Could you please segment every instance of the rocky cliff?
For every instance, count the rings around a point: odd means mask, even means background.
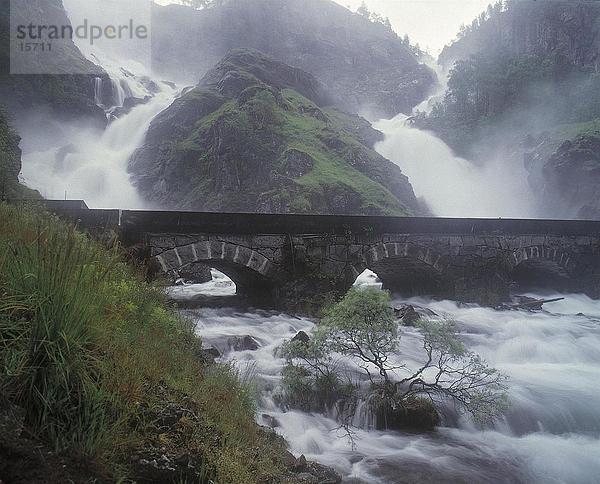
[[[5,114],[0,109],[0,200],[7,199],[34,198],[38,198],[39,194],[19,184],[18,176],[21,170],[21,151],[19,147],[20,139],[16,132],[11,127]]]
[[[452,67],[445,97],[429,114],[416,116],[414,121],[417,126],[434,131],[461,156],[482,162],[496,157],[524,159],[532,189],[538,198],[540,215],[556,217],[584,217],[597,216],[596,166],[598,153],[595,128],[600,121],[600,1],[506,1],[491,7],[460,33],[458,40],[444,50],[440,58],[440,63]]]
[[[213,211],[346,214],[412,214],[418,211],[418,205],[409,181],[394,164],[377,154],[371,147],[380,135],[363,119],[345,114],[327,105],[330,101],[325,90],[313,76],[252,50],[235,50],[204,77],[200,84],[177,100],[153,121],[144,144],[131,159],[130,170],[142,195],[161,207]]]
[[[595,123],[585,132],[563,142],[565,134],[545,133],[534,140],[525,156],[526,166],[530,172],[529,179],[532,187],[539,196],[541,202],[548,211],[561,218],[600,219],[600,123]]]
[[[478,53],[490,54],[500,52],[512,56],[532,55],[537,56],[559,56],[576,65],[590,67],[596,71],[600,68],[600,2],[576,0],[558,0],[546,1],[524,0],[509,0],[503,8],[500,4],[491,8],[462,33],[457,41],[446,47],[440,55],[440,63],[450,68],[456,60],[464,60]]]
[[[105,125],[106,119],[103,110],[94,104],[94,92],[93,81],[94,77],[108,78],[104,71],[87,60],[73,42],[63,42],[55,45],[61,48],[60,54],[54,51],[53,57],[53,66],[60,75],[10,75],[10,8],[12,7],[15,19],[25,25],[42,18],[45,25],[70,25],[61,0],[19,0],[12,3],[5,0],[0,6],[0,104],[13,116],[19,116],[26,110],[35,109],[38,113],[47,108],[55,117],[70,119],[81,117],[92,119],[99,125]],[[88,75],[70,75],[75,67],[91,73]]]
[[[367,111],[373,114],[390,117],[400,112],[409,113],[414,106],[424,99],[435,81],[435,75],[429,68],[419,63],[415,55],[394,32],[382,24],[372,22],[330,0],[230,0],[219,6],[198,11],[180,6],[156,7],[153,23],[153,46],[154,68],[164,75],[173,78],[198,79],[233,48],[253,48],[314,75],[326,88],[344,110],[351,112]]]

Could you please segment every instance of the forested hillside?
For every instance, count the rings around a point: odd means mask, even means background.
[[[430,114],[419,114],[413,119],[416,126],[434,131],[460,155],[475,160],[484,160],[494,154],[524,157],[533,187],[541,194],[544,203],[552,202],[562,216],[593,215],[589,210],[589,200],[566,194],[571,188],[556,183],[556,168],[550,158],[564,141],[598,135],[596,121],[600,116],[600,76],[599,72],[600,32],[600,2],[572,1],[532,2],[526,1],[508,1],[491,7],[469,26],[463,29],[458,40],[444,50],[439,61],[450,68],[448,90],[443,100],[435,106]],[[582,173],[577,162],[567,162],[573,157],[565,156],[565,145],[560,159],[569,164],[570,177],[586,179],[596,171],[597,157],[578,151],[574,158],[585,162],[586,170]]]
[[[342,109],[356,113],[366,111],[379,115],[390,117],[402,112],[408,113],[425,98],[436,82],[436,77],[432,70],[419,62],[415,53],[390,27],[384,19],[352,12],[332,0],[230,0],[223,2],[210,2],[211,8],[196,11],[180,6],[156,7],[153,23],[153,67],[162,75],[195,83],[233,48],[253,48],[271,56],[280,61],[313,74],[329,91]]]

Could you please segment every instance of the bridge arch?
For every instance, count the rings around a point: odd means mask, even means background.
[[[382,282],[384,288],[403,295],[432,294],[437,294],[442,292],[447,288],[448,282],[446,275],[446,270],[448,266],[447,258],[443,255],[430,247],[411,242],[387,242],[376,244],[365,249],[363,256],[354,266],[354,272],[360,274],[366,269],[374,271]]]
[[[273,281],[278,271],[276,265],[260,253],[250,248],[230,242],[220,241],[200,241],[183,246],[171,248],[154,257],[164,273],[175,272],[196,263],[202,263],[220,271],[232,279],[236,286],[239,294],[248,295],[259,294],[263,296],[272,289]]]
[[[511,280],[518,286],[519,290],[545,289],[564,290],[570,285],[571,278],[577,270],[579,265],[577,256],[570,252],[556,247],[541,245],[535,245],[514,250],[509,256],[508,265]]]

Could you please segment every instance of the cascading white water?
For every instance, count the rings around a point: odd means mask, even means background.
[[[386,484],[424,482],[596,483],[600,473],[600,307],[600,303],[580,295],[567,295],[565,300],[548,306],[548,312],[496,311],[476,306],[461,306],[454,302],[413,299],[405,302],[430,308],[442,318],[456,321],[462,338],[470,349],[480,354],[493,366],[509,375],[511,407],[506,416],[491,428],[480,430],[465,418],[453,427],[442,427],[432,433],[417,434],[355,430],[355,450],[342,431],[335,431],[339,423],[325,416],[292,410],[284,411],[273,402],[271,395],[279,383],[284,362],[274,353],[277,347],[301,330],[309,333],[315,328],[312,321],[269,312],[238,313],[231,309],[207,309],[185,312],[198,322],[198,331],[206,343],[215,346],[225,354],[224,359],[242,366],[253,365],[260,383],[262,394],[259,423],[273,422],[260,416],[265,413],[280,423],[276,430],[286,438],[293,452],[334,467],[345,476],[344,482]],[[402,356],[411,361],[418,353],[418,332],[405,328],[401,348]],[[257,351],[232,352],[230,337],[252,335],[261,345]],[[372,274],[361,278],[361,284],[373,284]]]
[[[92,208],[147,208],[145,202],[141,199],[131,181],[127,170],[130,157],[143,141],[153,118],[171,104],[180,91],[170,83],[154,81],[150,72],[136,60],[115,57],[115,53],[106,52],[95,45],[91,46],[83,41],[75,39],[76,44],[87,58],[104,69],[109,76],[112,90],[112,100],[103,95],[103,79],[98,77],[94,79],[94,103],[104,109],[110,123],[104,131],[79,121],[72,123],[55,121],[52,117],[37,112],[18,127],[22,136],[23,162],[21,180],[30,187],[38,190],[45,198],[58,199],[83,199]],[[70,17],[74,15],[80,24],[86,20],[86,6],[78,0],[64,0],[65,7]],[[126,98],[136,98],[139,103],[127,113],[117,112],[124,106]]]
[[[83,199],[92,208],[144,208],[145,204],[141,199],[131,182],[127,169],[129,159],[143,141],[152,119],[172,102],[178,92],[163,84],[163,91],[151,99],[148,103],[137,106],[129,113],[111,122],[105,131],[99,131],[95,128],[63,124],[56,128],[60,135],[55,144],[44,150],[24,149],[22,176],[27,185],[40,191],[46,198],[57,199]],[[25,147],[28,140],[24,137]]]
[[[491,159],[479,166],[454,155],[451,149],[441,140],[431,133],[414,128],[407,120],[407,116],[401,114],[390,120],[380,120],[374,126],[385,134],[385,139],[375,147],[378,152],[398,165],[409,178],[417,196],[424,199],[434,214],[440,216],[473,217],[513,217],[517,218],[536,217],[536,213],[533,193],[527,182],[527,173],[523,164],[499,157],[495,159]]]
[[[380,120],[374,123],[374,127],[385,134],[385,139],[374,148],[383,156],[397,164],[408,177],[418,198],[423,198],[433,213],[438,216],[473,217],[506,217],[523,218],[539,216],[536,209],[535,198],[527,182],[528,175],[523,162],[505,157],[499,154],[476,164],[456,156],[446,144],[432,133],[417,129],[411,125],[408,115],[400,114],[390,120]],[[435,62],[429,66],[435,70],[439,80],[439,84],[431,96],[416,107],[414,112],[430,112],[435,103],[442,100],[448,85],[447,73]]]
[[[121,80],[111,78],[111,82],[113,97],[113,107],[122,107],[124,103],[126,95],[124,90],[121,84]]]
[[[98,77],[97,76],[94,80],[94,101],[97,106],[101,107],[103,106],[102,99],[102,92],[103,82],[102,78]]]

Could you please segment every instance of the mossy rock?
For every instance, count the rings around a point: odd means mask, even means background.
[[[238,50],[231,53],[206,75],[199,85],[177,100],[153,121],[145,142],[131,160],[130,167],[135,182],[145,199],[167,208],[212,211],[378,215],[412,215],[418,213],[419,207],[411,185],[398,167],[375,152],[372,147],[380,135],[363,119],[345,114],[326,106],[328,99],[322,87],[311,75],[252,50]]]

